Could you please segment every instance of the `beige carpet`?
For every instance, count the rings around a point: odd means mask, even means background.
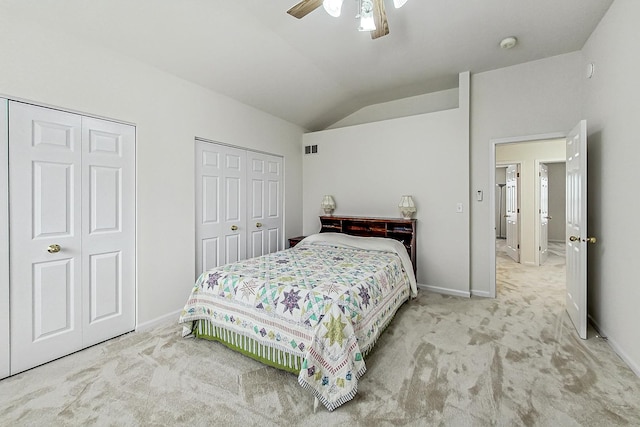
[[[604,340],[592,333],[587,341],[578,339],[563,309],[564,258],[553,253],[545,268],[520,266],[499,254],[499,297],[495,299],[449,297],[422,291],[418,299],[403,306],[367,361],[368,370],[360,382],[357,398],[331,413],[320,407],[314,415],[312,397],[298,386],[295,376],[264,366],[213,342],[180,338],[180,328],[172,323],[147,332],[129,334],[10,378],[0,381],[0,425],[179,425],[202,426],[233,425],[251,426],[292,425],[371,425],[516,426],[521,425],[560,426],[640,425],[640,379],[616,356]]]

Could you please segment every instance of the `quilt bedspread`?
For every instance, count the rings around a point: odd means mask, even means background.
[[[223,266],[203,273],[196,282],[178,322],[185,323],[183,336],[192,332],[192,322],[202,319],[285,353],[300,357],[303,361],[298,378],[300,385],[309,390],[330,410],[353,398],[357,390],[358,379],[366,370],[363,357],[371,348],[400,305],[409,298],[411,292],[409,278],[398,256],[394,253],[328,245],[303,244],[295,248]]]

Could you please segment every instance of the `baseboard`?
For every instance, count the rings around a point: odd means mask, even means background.
[[[139,332],[151,329],[162,324],[165,324],[173,320],[177,326],[178,319],[182,310],[182,309],[156,318],[146,322],[140,323],[136,326],[135,331]]]
[[[523,265],[532,266],[536,266],[538,265],[534,262],[524,262],[526,263],[522,263]]]
[[[602,329],[594,319],[589,315],[588,318],[594,328],[598,333],[602,337],[604,337],[609,345],[614,351],[629,367],[639,378],[640,376],[640,366],[628,356],[621,346],[617,343],[615,339],[610,336],[606,331]]]
[[[487,291],[471,290],[471,295],[474,296],[482,297],[487,298],[492,298],[491,292]]]
[[[417,287],[428,291],[443,294],[462,297],[470,298],[470,292],[466,291],[462,291],[439,287],[422,284],[418,284]]]

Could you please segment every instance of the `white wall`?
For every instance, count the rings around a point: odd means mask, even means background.
[[[458,107],[459,93],[458,88],[455,88],[401,99],[379,104],[370,105],[359,110],[328,127],[328,129],[332,129],[384,120],[434,112]]]
[[[469,191],[468,140],[468,73],[461,77],[461,108],[305,134],[304,145],[318,144],[318,154],[304,155],[303,160],[304,186],[304,235],[319,232],[320,201],[325,193],[333,195],[337,204],[336,215],[399,217],[398,204],[402,194],[412,194],[417,207],[418,231],[417,259],[419,283],[446,292],[462,295],[469,295],[469,234],[468,205]],[[464,213],[456,213],[456,205],[463,202]]]
[[[582,66],[582,56],[580,51],[471,76],[471,193],[482,189],[486,195],[491,177],[494,172],[490,166],[491,140],[495,139],[546,134],[560,132],[567,133],[577,124],[581,117],[580,101]],[[473,294],[490,296],[490,271],[496,267],[490,261],[490,252],[494,237],[489,199],[485,198],[483,202],[471,201],[471,289]]]
[[[566,139],[515,143],[511,144],[500,144],[496,146],[496,164],[520,164],[520,178],[518,190],[520,203],[519,207],[520,211],[519,221],[520,237],[520,263],[528,265],[539,265],[539,253],[538,248],[540,244],[539,234],[540,232],[538,211],[540,207],[539,174],[539,164],[551,161],[563,161],[566,157]]]
[[[584,86],[583,112],[588,124],[588,234],[598,238],[598,243],[589,247],[588,258],[588,312],[602,333],[625,360],[640,376],[640,334],[637,329],[640,324],[640,288],[639,284],[640,268],[638,245],[640,241],[640,228],[636,220],[640,207],[638,184],[640,180],[640,139],[636,128],[640,115],[640,88],[637,71],[640,67],[640,33],[638,26],[640,3],[636,0],[615,0],[607,13],[583,49],[584,69],[587,63],[595,63],[595,71],[592,79],[582,79]]]
[[[0,94],[137,124],[137,219],[138,323],[144,323],[182,308],[193,283],[195,257],[194,218],[194,137],[199,137],[283,155],[285,163],[285,225],[288,235],[297,235],[302,231],[301,210],[301,150],[302,129],[274,117],[110,51],[58,34],[51,29],[4,14],[0,18],[0,51],[3,57],[0,72]]]

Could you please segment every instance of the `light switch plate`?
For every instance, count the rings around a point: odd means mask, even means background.
[[[457,203],[456,208],[456,213],[462,213],[463,211],[463,203]]]

